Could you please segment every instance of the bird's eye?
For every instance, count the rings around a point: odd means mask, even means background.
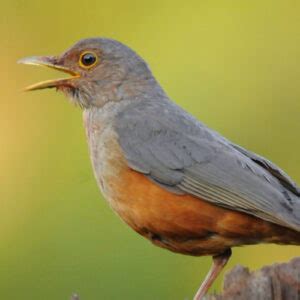
[[[83,52],[80,57],[80,58],[79,62],[80,66],[87,69],[92,67],[98,62],[98,58],[96,54],[92,52]]]

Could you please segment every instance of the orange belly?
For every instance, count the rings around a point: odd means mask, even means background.
[[[101,122],[86,119],[86,123],[93,166],[98,183],[105,197],[116,212],[124,221],[136,231],[149,239],[155,244],[176,252],[192,255],[215,255],[223,252],[230,247],[246,244],[254,244],[262,242],[268,242],[288,244],[300,244],[300,233],[268,222],[244,213],[226,209],[189,195],[177,195],[166,190],[149,179],[144,175],[129,168],[117,141],[117,137],[112,128],[101,128]]]
[[[105,178],[102,184],[106,185],[106,189],[111,206],[124,221],[137,232],[151,240],[155,244],[175,252],[192,255],[215,255],[223,252],[230,247],[246,244],[255,244],[261,242],[290,243],[294,240],[300,238],[298,233],[246,214],[222,208],[190,195],[176,195],[164,189],[151,181],[145,176],[125,166],[119,161],[118,175],[109,178]]]

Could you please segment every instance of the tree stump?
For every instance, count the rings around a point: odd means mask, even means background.
[[[289,263],[275,264],[270,266],[266,266],[259,270],[250,272],[249,269],[242,266],[235,266],[230,272],[225,275],[223,291],[221,295],[210,295],[205,299],[210,300],[300,300],[300,257],[292,259]]]

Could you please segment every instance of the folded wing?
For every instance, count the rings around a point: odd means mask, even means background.
[[[259,156],[231,143],[215,132],[209,129],[173,103],[166,101],[162,101],[158,103],[140,104],[129,107],[119,115],[116,127],[119,137],[120,144],[125,154],[128,164],[131,168],[148,176],[153,181],[174,193],[185,193],[190,194],[217,205],[230,209],[244,212],[274,223],[300,231],[300,191],[296,184],[279,168],[272,163]]]

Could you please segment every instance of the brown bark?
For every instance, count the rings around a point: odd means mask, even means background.
[[[209,295],[206,300],[300,300],[300,257],[292,259],[289,263],[275,264],[270,266],[266,266],[259,270],[251,272],[246,268],[242,266],[237,266],[225,275],[223,292],[219,295]]]

